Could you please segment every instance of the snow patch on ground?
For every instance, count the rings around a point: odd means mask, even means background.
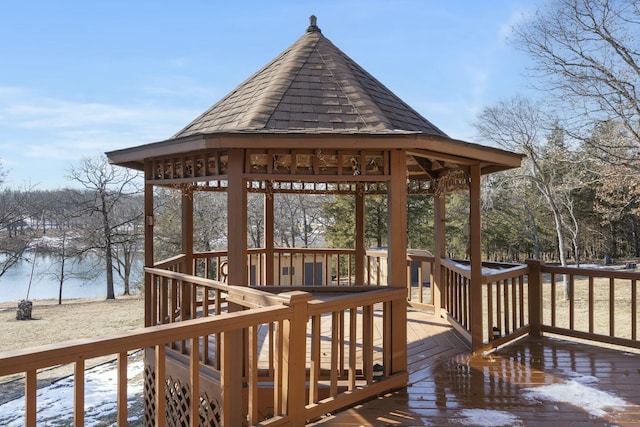
[[[588,385],[598,382],[597,378],[589,376],[580,377],[572,379],[564,383],[560,383],[525,389],[525,395],[529,398],[536,400],[543,400],[564,403],[579,407],[594,417],[601,417],[606,415],[613,411],[623,410],[628,406],[627,402],[613,394],[602,391]]]
[[[117,374],[116,363],[112,362],[87,370],[85,374],[85,426],[104,426],[107,419],[115,419],[116,407]],[[37,425],[64,426],[73,424],[73,392],[73,377],[67,377],[46,387],[38,389],[36,399],[38,411],[37,416]],[[128,374],[127,399],[129,408],[141,399],[143,391],[143,373],[144,365],[142,359],[128,364]],[[0,425],[8,427],[22,427],[24,423],[25,402],[23,397],[0,405]]]
[[[459,412],[462,419],[459,421],[464,425],[479,426],[483,427],[522,426],[524,425],[522,421],[514,415],[507,412],[494,410],[482,409],[466,409]]]

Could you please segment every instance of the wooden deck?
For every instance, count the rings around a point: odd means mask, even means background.
[[[464,425],[493,426],[527,426],[550,425],[575,426],[640,426],[640,353],[550,338],[526,338],[485,357],[472,357],[468,349],[448,324],[434,316],[409,310],[408,337],[410,382],[407,388],[390,393],[347,410],[333,414],[311,424],[318,427],[339,426],[454,426]]]

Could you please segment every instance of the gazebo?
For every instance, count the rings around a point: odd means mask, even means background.
[[[384,358],[384,377],[397,379],[375,389],[374,393],[406,384],[406,372],[407,196],[412,193],[432,194],[434,202],[433,305],[438,315],[444,306],[440,292],[440,264],[445,257],[445,193],[453,191],[469,191],[469,266],[471,272],[470,301],[479,301],[482,278],[480,205],[480,182],[483,175],[521,166],[521,155],[450,138],[418,113],[335,46],[322,33],[313,16],[305,33],[292,45],[172,137],[163,141],[106,153],[112,164],[144,171],[145,189],[145,325],[150,326],[208,315],[209,291],[218,286],[238,287],[239,295],[229,290],[225,300],[229,313],[264,306],[266,299],[253,291],[264,290],[275,296],[286,292],[289,306],[301,302],[308,307],[315,295],[336,298],[356,292],[378,295],[381,288],[398,291],[385,303],[386,340]],[[355,198],[355,248],[351,249],[348,285],[326,283],[329,273],[306,287],[275,286],[279,248],[274,247],[274,211],[272,194],[280,192],[348,194]],[[193,193],[200,191],[216,191],[227,193],[227,250],[205,260],[204,276],[198,272],[204,256],[193,251]],[[154,187],[168,187],[182,193],[182,252],[173,259],[161,262],[154,258]],[[386,283],[373,283],[369,274],[364,235],[365,200],[368,194],[387,194],[389,228]],[[264,247],[250,250],[247,243],[247,200],[249,192],[264,194]],[[287,351],[302,351],[302,366],[294,365],[290,353],[288,370],[308,378],[323,377],[322,369],[304,364],[305,344],[292,341]],[[240,382],[223,386],[220,399],[234,399],[251,414],[252,402]],[[246,359],[250,340],[246,333],[217,340],[217,345],[232,345]],[[247,363],[228,359],[225,375],[248,375]],[[147,398],[149,420],[165,409],[164,399],[151,396]],[[288,382],[288,396],[323,393],[303,383],[299,388]],[[310,315],[288,325],[285,333],[296,328],[320,328]],[[472,350],[481,350],[484,329],[469,327]],[[157,348],[148,352],[149,371],[161,376]],[[374,361],[366,356],[361,372],[371,386]],[[244,415],[222,414],[223,423],[245,422]],[[190,277],[190,284],[209,287],[205,293],[180,287]],[[468,323],[481,318],[481,307],[471,305]],[[292,425],[307,418],[289,407]],[[169,348],[183,355],[189,351],[188,343]],[[261,265],[253,280],[251,266]],[[160,269],[170,270],[171,274],[157,276]],[[275,396],[273,406],[285,407]],[[318,256],[329,256],[317,249]],[[379,301],[372,295],[371,304]]]

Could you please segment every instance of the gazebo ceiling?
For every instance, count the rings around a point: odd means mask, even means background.
[[[208,150],[232,148],[306,150],[386,150],[397,148],[408,150],[408,174],[431,178],[450,165],[461,166],[480,163],[484,174],[520,166],[521,156],[506,151],[452,139],[413,109],[323,36],[312,15],[310,24],[304,35],[274,59],[168,140],[110,152],[106,154],[112,163],[142,170],[145,159],[179,156]]]

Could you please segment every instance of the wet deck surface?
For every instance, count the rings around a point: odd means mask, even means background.
[[[640,426],[640,354],[551,338],[526,338],[486,357],[471,357],[467,348],[447,324],[431,315],[410,311],[408,315],[409,386],[358,406],[326,417],[312,424],[316,426],[530,426]]]

